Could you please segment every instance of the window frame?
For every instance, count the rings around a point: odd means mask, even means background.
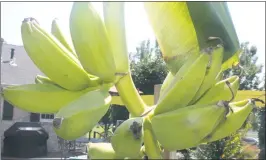
[[[41,114],[40,112],[40,122],[52,122],[54,118],[55,115],[53,114]],[[44,117],[43,118],[43,116],[44,116]],[[50,118],[50,116],[51,116],[51,117]]]

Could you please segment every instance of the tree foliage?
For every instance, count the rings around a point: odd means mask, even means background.
[[[262,82],[259,77],[259,75],[262,71],[263,64],[256,64],[258,59],[257,55],[256,57],[257,51],[257,50],[256,46],[253,46],[249,47],[249,43],[247,42],[241,44],[241,47],[243,51],[239,58],[239,65],[236,67],[224,71],[224,78],[227,78],[233,75],[235,75],[239,76],[240,81],[240,85],[239,90],[259,90],[260,88],[259,86]]]
[[[154,85],[163,83],[163,81],[165,78],[168,72],[165,64],[161,56],[161,52],[158,45],[157,41],[156,41],[154,46],[151,45],[150,40],[145,40],[140,43],[140,44],[141,45],[136,48],[136,53],[131,54],[130,58],[131,60],[131,72],[134,83],[137,88],[141,90],[145,94],[154,94]]]

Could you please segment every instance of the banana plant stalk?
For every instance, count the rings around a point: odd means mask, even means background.
[[[146,105],[139,94],[133,82],[130,71],[128,54],[126,42],[125,27],[124,6],[124,2],[103,2],[103,10],[104,16],[105,26],[108,32],[108,36],[113,41],[110,41],[112,47],[112,51],[115,58],[114,58],[116,66],[116,82],[115,86],[118,91],[121,98],[126,107],[133,116],[139,116],[146,110]]]

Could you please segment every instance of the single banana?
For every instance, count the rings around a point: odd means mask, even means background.
[[[160,96],[159,96],[160,98],[162,94],[163,96],[165,93],[166,88],[170,85],[173,80],[175,76],[175,74],[173,74],[173,73],[169,71],[166,77],[167,78],[165,78],[160,90]]]
[[[221,69],[220,71],[217,75],[215,79],[215,83],[219,82],[220,81],[223,79],[223,71]]]
[[[115,152],[112,147],[111,143],[89,143],[87,148],[88,152],[88,158],[93,160],[94,159],[121,159],[124,157],[119,157]]]
[[[115,86],[119,93],[119,95],[121,98],[127,109],[130,113],[132,117],[139,116],[143,114],[148,107],[147,106],[140,95],[139,94],[132,79],[132,77],[130,73],[128,73],[128,74],[121,78],[115,85]]]
[[[111,138],[111,143],[113,148],[118,155],[124,157],[128,157],[135,158],[140,157],[140,151],[143,141],[143,118],[139,117],[135,118],[132,118],[125,121],[120,125],[118,127],[115,131],[113,136]],[[127,145],[128,147],[124,146]]]
[[[70,17],[70,30],[74,47],[81,63],[83,67],[87,72],[97,76],[106,82],[112,82],[115,80],[115,76],[116,68],[113,55],[112,50],[107,32],[103,22],[101,18],[90,2],[74,2],[71,12]]]
[[[151,122],[154,133],[156,137],[159,142],[163,147],[165,149],[169,151],[179,150],[192,147],[197,146],[204,137],[206,137],[221,120],[224,116],[226,112],[226,108],[219,103],[212,105],[194,105],[178,109],[165,113],[160,114],[155,116],[151,118]]]
[[[58,23],[59,21],[58,19],[54,19],[52,22],[51,33],[62,43],[60,44],[64,45],[76,58],[77,56],[72,48],[67,41],[66,38],[62,32],[60,27]]]
[[[107,90],[104,90],[100,89],[98,90],[90,91],[80,97],[74,101],[68,104],[59,110],[59,112],[55,115],[55,119],[53,121],[53,125],[55,133],[60,137],[66,140],[73,140],[78,138],[84,135],[90,131],[99,121],[105,114],[107,112],[111,102],[111,97]]]
[[[206,137],[207,138],[202,141],[205,142],[210,142],[218,140],[230,135],[238,130],[243,124],[251,112],[253,108],[253,104],[252,104],[251,100],[248,99],[246,100],[235,102],[229,103],[229,107],[231,108],[230,112],[226,115],[226,119],[219,124],[213,131],[213,132]]]
[[[28,54],[31,59],[39,69],[53,81],[57,84],[66,89],[75,91],[84,89],[90,86],[98,86],[99,84],[98,80],[91,80],[87,73],[83,70],[82,66],[77,63],[79,63],[77,59],[53,36],[41,28],[37,22],[32,18],[26,18],[23,22],[21,28],[22,38],[24,47]]]
[[[51,84],[57,85],[60,86],[54,82],[49,78],[45,76],[39,75],[38,74],[35,78],[35,83],[37,84],[39,83],[43,84],[45,83],[48,84],[46,83]],[[88,75],[92,81],[97,81],[99,84],[100,85],[95,87],[97,87],[105,85],[114,85],[110,83],[101,83],[101,80],[99,78],[92,75]]]
[[[75,100],[85,93],[89,91],[96,90],[97,88],[98,87],[93,87],[80,91],[72,91],[66,90],[56,85],[50,84],[45,84],[30,84],[13,86],[9,86],[3,89],[3,95],[4,99],[13,105],[23,110],[34,113],[55,113],[59,111],[59,109],[63,107],[69,103]]]
[[[153,132],[151,122],[149,118],[150,117],[145,117],[143,125],[144,129],[144,144],[145,148],[144,152],[148,157],[148,159],[162,159],[161,150],[159,144],[159,143],[155,137],[154,133]]]
[[[124,2],[103,2],[103,7],[104,21],[106,28],[109,37],[113,55],[115,57],[114,59],[116,67],[116,73],[125,73],[129,72],[129,60],[127,48],[126,33],[125,25],[124,8]],[[120,74],[116,75],[119,76],[119,75]]]
[[[221,69],[222,62],[223,58],[223,53],[224,49],[223,46],[218,45],[216,48],[211,49],[210,53],[211,59],[210,64],[207,70],[206,74],[202,83],[199,89],[194,97],[190,103],[191,104],[192,104],[196,101],[209,89],[215,84],[215,79],[217,75]]]
[[[157,104],[157,106],[154,111],[154,115],[160,114],[166,112],[168,112],[187,105],[191,100],[196,93],[200,86],[204,78],[208,62],[209,62],[209,55],[204,53],[203,53],[199,56],[192,56],[180,69],[176,74],[174,79],[164,92],[165,94],[161,95]]]
[[[39,84],[52,84],[56,85],[56,83],[52,81],[52,80],[47,77],[41,75],[37,75],[35,78],[35,83],[37,84],[41,83]]]
[[[231,98],[234,98],[236,94],[239,87],[239,77],[237,76],[232,76],[228,78],[217,83],[204,94],[199,100],[194,103],[197,104],[213,104],[220,100],[229,101],[234,100]]]

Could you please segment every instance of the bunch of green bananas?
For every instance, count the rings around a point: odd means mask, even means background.
[[[228,59],[239,52],[238,40],[231,22],[224,8],[224,1],[217,5],[210,2],[204,2],[200,5],[187,2],[177,2],[145,3],[145,8],[163,53],[163,57],[170,70],[162,86],[158,102],[153,106],[147,106],[142,100],[135,87],[130,73],[125,34],[124,2],[103,2],[104,20],[102,20],[90,2],[74,2],[70,16],[70,30],[74,48],[72,48],[64,36],[56,19],[52,23],[52,33],[46,32],[34,18],[25,18],[21,26],[21,31],[24,47],[28,55],[35,64],[46,76],[36,75],[34,84],[10,86],[3,89],[3,95],[6,100],[18,108],[35,113],[56,113],[53,123],[54,130],[59,137],[68,140],[73,140],[82,136],[89,132],[107,112],[112,98],[108,91],[111,87],[115,85],[123,102],[132,116],[116,128],[110,143],[88,144],[88,155],[91,159],[140,158],[147,155],[149,159],[161,159],[165,149],[169,151],[193,147],[200,144],[218,140],[231,134],[241,127],[253,108],[252,100],[245,100],[238,102],[232,102],[237,92],[239,85],[239,79],[236,75],[226,79],[222,79],[223,66],[227,63]],[[205,10],[204,14],[210,14],[221,19],[210,19],[207,23],[211,26],[206,26],[197,15],[194,8],[195,4]],[[179,18],[178,24],[170,18]],[[216,25],[220,26],[215,29],[209,29]],[[180,36],[185,37],[189,39],[180,39]],[[184,30],[180,30],[181,26]]]

